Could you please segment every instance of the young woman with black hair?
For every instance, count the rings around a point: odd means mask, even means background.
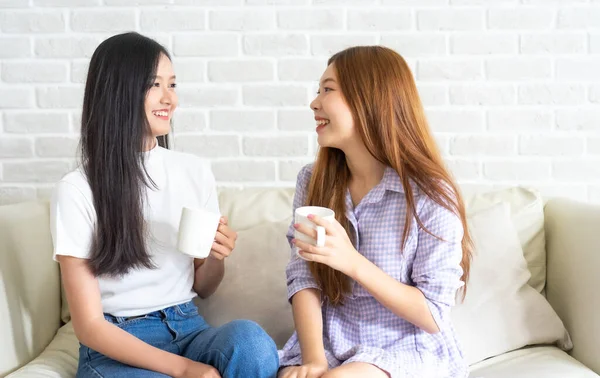
[[[195,296],[206,297],[214,292],[223,278],[224,260],[234,249],[237,236],[222,217],[209,258],[199,260],[178,252],[175,246],[182,207],[200,207],[219,212],[214,178],[208,164],[198,157],[169,150],[166,136],[170,131],[170,120],[178,102],[175,90],[175,76],[168,51],[155,41],[135,33],[126,33],[111,37],[100,44],[92,56],[85,88],[81,133],[81,164],[77,169],[63,177],[56,186],[51,203],[51,226],[54,245],[54,257],[59,263],[75,332],[81,344],[77,377],[274,377],[277,371],[278,359],[275,343],[256,323],[240,320],[215,328],[205,322],[191,301]]]

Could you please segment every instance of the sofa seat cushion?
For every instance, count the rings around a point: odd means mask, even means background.
[[[566,353],[555,347],[533,347],[522,349],[491,358],[471,366],[470,378],[528,378],[532,377],[541,378],[598,378],[599,376]],[[53,378],[74,377],[77,368],[78,356],[78,343],[71,323],[70,322],[59,330],[55,338],[39,357],[17,371],[6,378]]]
[[[74,377],[77,369],[79,353],[79,343],[77,339],[71,321],[58,330],[57,334],[45,350],[39,356],[29,363],[12,374],[8,375],[7,378],[61,378]]]
[[[532,377],[539,378],[598,378],[599,376],[591,370],[565,352],[555,347],[546,346],[544,347],[534,347],[521,349],[488,359],[472,366],[469,378],[528,378]]]

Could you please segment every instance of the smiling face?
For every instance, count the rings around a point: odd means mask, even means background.
[[[145,105],[145,111],[150,127],[153,139],[158,136],[167,135],[170,131],[170,121],[178,103],[178,98],[175,89],[175,76],[172,64],[169,58],[163,54],[161,54],[158,64],[155,78],[151,87],[146,94]]]
[[[335,67],[331,63],[324,72],[320,80],[319,87],[316,98],[311,102],[310,106],[314,113],[317,127],[316,131],[318,135],[318,142],[321,147],[330,147],[344,150],[348,146],[356,142],[359,137],[355,129],[352,113],[342,93]]]

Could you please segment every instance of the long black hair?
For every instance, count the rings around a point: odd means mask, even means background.
[[[145,170],[143,152],[151,133],[145,110],[145,98],[154,81],[159,60],[162,54],[170,59],[170,55],[162,45],[151,39],[133,32],[113,36],[102,42],[95,51],[90,62],[85,88],[82,112],[81,141],[80,145],[82,165],[93,195],[93,201],[97,217],[91,245],[89,265],[94,275],[121,276],[133,269],[155,267],[147,250],[146,239],[146,226],[143,214],[146,189],[155,186]],[[167,136],[160,136],[158,141],[161,146],[168,148]]]

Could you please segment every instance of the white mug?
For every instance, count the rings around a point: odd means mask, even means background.
[[[221,214],[214,213],[202,208],[197,208],[183,207],[179,227],[177,249],[181,252],[196,258],[206,258],[210,254],[220,220]]]
[[[296,230],[294,233],[294,238],[303,242],[320,247],[325,245],[326,234],[324,226],[318,226],[308,219],[308,215],[313,214],[331,223],[335,220],[335,215],[334,211],[328,208],[315,206],[304,206],[296,209],[294,217],[294,224],[303,224],[317,231],[317,238],[316,240]],[[296,255],[301,258],[303,257],[298,252],[298,248],[296,247]]]

